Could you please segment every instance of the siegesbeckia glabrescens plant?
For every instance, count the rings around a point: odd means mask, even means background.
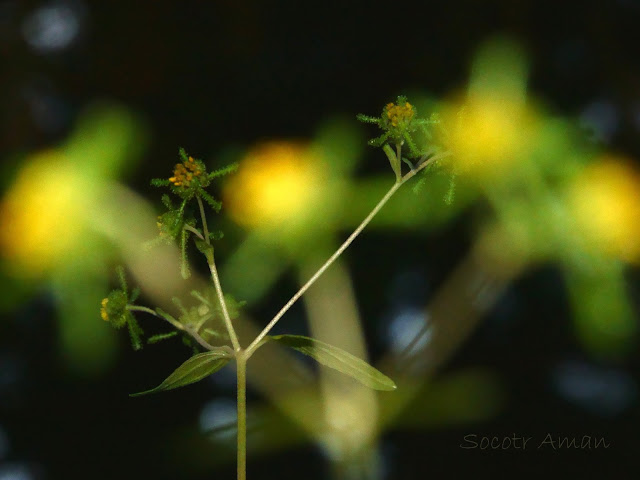
[[[416,108],[403,97],[398,97],[397,102],[386,104],[380,117],[358,115],[359,120],[376,125],[384,132],[368,144],[383,148],[395,175],[395,182],[374,208],[347,239],[275,315],[248,346],[240,345],[232,320],[237,317],[242,304],[223,292],[216,266],[212,241],[221,238],[221,233],[209,231],[205,209],[205,203],[218,213],[222,204],[205,190],[214,178],[231,173],[236,169],[236,164],[208,173],[204,162],[188,155],[182,148],[179,152],[181,162],[176,165],[172,176],[167,179],[153,179],[152,185],[169,188],[172,194],[179,198],[176,204],[169,195],[163,195],[162,202],[168,211],[158,217],[159,237],[148,245],[160,242],[177,242],[182,253],[181,273],[185,278],[190,275],[185,250],[191,237],[207,262],[211,273],[212,285],[207,292],[191,292],[198,305],[187,309],[177,297],[174,302],[181,314],[177,318],[158,308],[154,309],[134,304],[138,293],[129,294],[123,270],[119,270],[120,288],[111,292],[102,302],[101,317],[119,329],[127,324],[134,349],[141,349],[143,332],[132,313],[146,313],[166,321],[173,327],[172,331],[153,335],[147,341],[153,343],[180,335],[193,350],[193,355],[155,388],[131,396],[137,396],[181,387],[198,381],[214,373],[230,362],[236,362],[237,380],[237,476],[239,480],[246,478],[246,374],[247,362],[258,349],[267,342],[274,342],[307,355],[323,365],[334,369],[373,389],[392,392],[397,387],[391,379],[364,361],[338,348],[313,338],[297,335],[269,335],[270,331],[288,310],[349,246],[399,188],[419,172],[450,154],[430,145],[431,129],[440,123],[435,114],[428,119],[419,117]],[[189,208],[192,203],[196,204],[199,215],[193,215]]]

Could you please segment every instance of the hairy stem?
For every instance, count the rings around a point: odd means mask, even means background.
[[[200,197],[201,196],[196,195],[196,198],[198,203],[201,216],[201,218],[203,226],[204,238],[207,244],[210,244],[210,242],[207,224],[205,212],[203,203]]]
[[[398,168],[398,172],[396,174],[396,182],[401,182],[402,180],[401,174],[402,166],[402,144],[397,144],[396,147],[396,152]]]
[[[227,309],[220,282],[219,277],[214,260],[212,251],[207,256],[209,262],[209,266],[217,294],[220,305],[221,305],[224,321],[234,349],[238,353],[241,349],[241,347]]]
[[[209,267],[223,315],[224,321],[226,327],[234,349],[238,353],[241,349],[237,336],[229,315],[223,293],[214,259],[213,249],[210,249],[206,256]],[[196,196],[200,211],[205,241],[210,246],[210,241],[204,208],[201,198]]]
[[[248,360],[258,347],[264,338],[280,319],[291,307],[351,244],[401,186],[420,171],[428,165],[436,161],[451,155],[448,151],[433,156],[429,158],[425,157],[421,158],[416,167],[406,174],[398,181],[393,185],[368,215],[354,231],[336,251],[294,295],[273,318],[249,346],[246,350],[246,359]]]

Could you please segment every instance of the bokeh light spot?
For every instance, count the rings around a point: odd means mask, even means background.
[[[37,9],[30,15],[25,20],[22,27],[24,37],[28,44],[35,50],[44,53],[62,50],[71,45],[78,35],[80,28],[80,19],[78,13],[69,5],[61,3],[55,3]]]
[[[65,255],[71,252],[83,229],[82,214],[85,210],[85,193],[92,191],[86,181],[73,167],[60,152],[53,150],[38,153],[29,158],[0,204],[0,244],[3,256],[8,260],[12,271],[20,276],[27,277],[39,276],[61,261]]]
[[[588,166],[575,180],[570,189],[570,206],[579,230],[587,246],[603,254],[619,258],[626,261],[638,261],[640,257],[640,198],[640,174],[633,168],[628,160],[609,156]]]
[[[240,163],[240,167],[236,175],[231,177],[224,190],[224,201],[230,215],[236,222],[248,227],[281,226],[303,223],[308,216],[313,214],[319,198],[322,174],[321,164],[309,148],[303,144],[279,141],[263,144],[251,149]]]

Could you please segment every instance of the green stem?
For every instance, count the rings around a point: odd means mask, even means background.
[[[205,239],[200,232],[196,229],[188,225],[184,225],[184,229],[194,234],[200,239],[204,241]]]
[[[237,480],[246,480],[246,455],[247,441],[246,437],[247,433],[246,416],[246,368],[247,358],[243,352],[236,353],[237,373]]]
[[[207,244],[210,244],[210,242],[207,224],[206,219],[206,217],[203,204],[201,199],[200,196],[196,195],[196,198],[198,203],[202,221],[203,225],[204,238]]]
[[[218,298],[222,310],[224,321],[226,327],[234,349],[238,353],[241,349],[239,342],[229,314],[227,308],[215,262],[212,247],[206,255],[207,260]],[[205,242],[210,246],[210,241],[204,208],[201,198],[196,196],[200,211],[203,228]]]
[[[147,307],[131,305],[127,305],[127,310],[132,311],[138,311],[148,313],[160,318],[162,318],[157,313],[157,312],[152,309]],[[178,326],[175,323],[174,326]]]
[[[207,256],[208,261],[211,274],[215,287],[220,305],[221,305],[224,321],[234,349],[237,353],[241,351],[241,347],[234,328],[232,324],[231,319],[226,306],[218,274],[214,260],[213,254],[211,251]]]

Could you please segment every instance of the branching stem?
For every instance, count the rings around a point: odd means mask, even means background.
[[[137,311],[147,313],[164,320],[171,324],[175,328],[188,334],[199,344],[208,351],[217,350],[221,348],[229,350],[230,355],[235,354],[228,346],[218,347],[213,346],[205,340],[194,330],[182,324],[168,316],[166,317],[147,307],[131,305],[127,305],[127,309],[130,311]]]

